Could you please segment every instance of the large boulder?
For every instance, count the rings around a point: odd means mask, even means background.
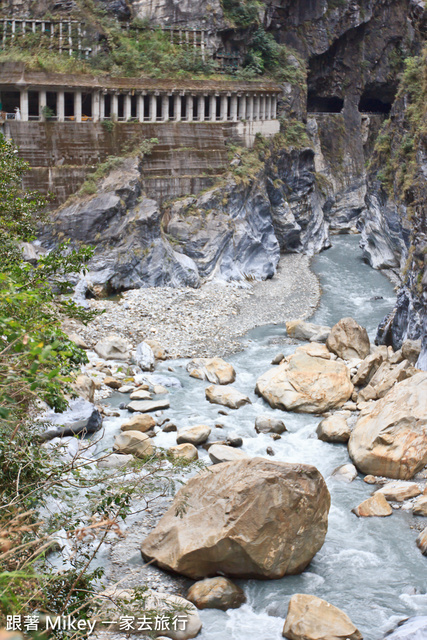
[[[371,379],[377,370],[387,358],[387,347],[383,345],[372,354],[369,354],[360,364],[355,375],[352,380],[353,384],[356,386],[361,386],[369,383]]]
[[[102,418],[100,413],[96,407],[88,401],[82,399],[70,400],[67,410],[61,413],[57,413],[53,410],[41,415],[38,419],[44,423],[53,425],[41,435],[41,440],[46,441],[58,437],[77,435],[85,435],[93,433],[102,428]]]
[[[202,380],[206,380],[214,384],[220,384],[222,385],[229,384],[235,381],[236,375],[235,371],[232,365],[228,363],[221,358],[197,358],[192,360],[188,363],[186,368],[191,377],[197,378]]]
[[[147,400],[133,401],[129,403],[126,407],[128,411],[132,412],[147,413],[159,410],[163,410],[169,408],[170,404],[167,399],[159,399],[157,400]]]
[[[329,350],[345,360],[350,360],[356,358],[364,359],[370,354],[370,341],[366,329],[360,326],[353,318],[348,317],[341,319],[338,323],[333,326],[326,342],[326,344]]]
[[[362,640],[362,635],[344,612],[324,600],[312,595],[296,594],[291,597],[282,636],[290,640]]]
[[[316,468],[306,465],[277,462],[259,458],[254,458],[216,465],[190,479],[176,494],[173,504],[141,546],[144,559],[154,559],[160,567],[177,572],[195,579],[223,574],[232,577],[276,578],[302,572],[323,544],[326,533],[330,498],[325,481]],[[185,498],[187,507],[181,518],[176,517],[177,508]]]
[[[143,341],[137,345],[135,354],[134,359],[135,363],[139,366],[142,371],[153,371],[155,364],[155,358],[154,353],[151,347],[147,343]]]
[[[237,409],[246,404],[251,404],[250,399],[244,394],[232,387],[224,388],[218,385],[211,385],[205,389],[206,399],[211,403],[223,405],[233,409]]]
[[[187,599],[191,602],[196,605],[198,609],[213,608],[224,610],[240,607],[247,600],[243,590],[227,578],[221,577],[215,577],[213,578],[207,578],[192,585],[187,594]]]
[[[113,449],[116,452],[124,454],[130,454],[141,458],[152,455],[154,452],[154,448],[151,440],[148,435],[139,431],[127,431],[117,435],[114,442]]]
[[[284,363],[268,371],[258,379],[255,391],[260,395],[274,408],[290,411],[313,413],[321,413],[342,405],[350,398],[353,391],[353,387],[347,367],[343,364],[335,361],[317,357],[311,357],[303,351],[297,350],[293,355],[287,358]]]
[[[396,629],[392,633],[387,635],[385,640],[422,640],[427,638],[427,616],[416,616],[407,619],[400,623]]]
[[[128,421],[122,423],[121,427],[121,431],[136,431],[145,432],[153,429],[156,423],[153,417],[149,415],[145,414],[137,414]]]
[[[427,463],[427,372],[420,372],[412,377],[396,384],[384,397],[376,402],[372,411],[360,417],[351,435],[349,442],[349,453],[356,467],[363,473],[405,480],[409,479]]]
[[[255,423],[255,429],[257,433],[272,433],[281,434],[287,430],[284,422],[280,419],[268,414],[263,414],[258,416],[257,417]]]
[[[198,459],[198,453],[197,449],[193,444],[189,443],[184,443],[173,446],[168,449],[168,453],[172,458],[177,459],[182,459],[187,462],[191,462]]]
[[[94,349],[99,356],[105,360],[109,360],[130,361],[130,352],[131,346],[124,339],[119,336],[110,335],[97,342]]]

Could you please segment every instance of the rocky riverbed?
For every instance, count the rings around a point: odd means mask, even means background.
[[[243,285],[216,281],[208,282],[198,289],[187,288],[152,287],[127,291],[115,300],[90,300],[90,307],[103,312],[86,327],[74,321],[67,322],[66,330],[77,334],[91,347],[102,338],[113,333],[135,344],[145,339],[157,339],[166,350],[168,358],[223,355],[240,350],[243,344],[237,339],[254,327],[272,323],[281,323],[294,318],[305,318],[312,314],[320,299],[320,288],[317,278],[310,270],[310,258],[300,254],[282,255],[276,274],[269,280],[261,282],[248,280]]]

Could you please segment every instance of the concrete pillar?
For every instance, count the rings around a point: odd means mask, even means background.
[[[242,95],[240,99],[239,112],[238,117],[241,121],[246,119],[246,95]]]
[[[150,122],[156,122],[157,110],[157,99],[156,95],[153,94],[149,96],[150,103],[149,104],[149,118]]]
[[[252,120],[254,119],[254,97],[252,96],[248,96],[246,100],[247,106],[247,120],[251,121]]]
[[[140,94],[137,97],[137,113],[138,121],[140,122],[144,122],[144,95]]]
[[[271,118],[271,96],[267,96],[266,99],[266,107],[265,118],[266,120],[270,120]]]
[[[253,118],[254,120],[258,120],[259,118],[259,113],[260,99],[258,95],[254,96]]]
[[[46,92],[47,91],[41,90],[43,91],[39,91],[39,116],[40,120],[43,120],[44,118],[43,114],[43,110],[47,103]]]
[[[230,115],[233,122],[237,122],[237,115],[238,99],[236,94],[232,94],[231,98]]]
[[[94,122],[98,122],[100,118],[100,96],[99,91],[95,91],[91,94],[92,116],[92,121]]]
[[[113,93],[111,97],[111,108],[110,112],[112,121],[113,120],[117,120],[118,118],[118,95],[117,93]]]
[[[174,112],[175,120],[176,122],[180,122],[182,118],[181,97],[179,94],[174,96]]]
[[[106,93],[105,95],[102,91],[100,94],[99,113],[100,122],[101,120],[102,122],[105,118],[105,99]]]
[[[162,116],[161,118],[163,122],[168,121],[169,119],[169,97],[166,93],[161,96],[161,112]]]
[[[215,94],[210,96],[209,111],[209,116],[211,121],[216,121],[216,98]]]
[[[204,121],[205,119],[205,100],[204,96],[199,96],[198,99],[198,120],[200,121]]]
[[[272,104],[271,117],[273,120],[277,119],[277,97],[276,95],[272,97]]]
[[[57,94],[57,118],[58,122],[64,122],[65,116],[65,106],[64,95],[64,91],[58,91]]]
[[[131,117],[131,95],[129,94],[125,94],[124,97],[124,117],[125,121],[129,121]]]
[[[265,120],[265,97],[264,95],[259,97],[259,120]]]
[[[228,100],[226,95],[221,95],[220,110],[220,120],[223,121],[227,121],[228,117],[227,111],[228,109]]]
[[[82,120],[82,95],[81,91],[76,91],[74,94],[74,113],[75,121],[77,122],[81,122]]]
[[[187,121],[192,122],[193,120],[193,96],[189,95],[187,95]]]
[[[20,104],[21,120],[24,121],[28,121],[28,91],[24,89],[20,91]]]

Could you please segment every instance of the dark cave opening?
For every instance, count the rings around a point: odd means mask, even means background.
[[[343,99],[336,96],[330,96],[326,97],[317,95],[309,91],[307,101],[307,111],[313,113],[339,113],[343,110],[344,103]]]
[[[363,94],[360,99],[359,104],[359,112],[370,113],[389,114],[393,103],[386,101]]]

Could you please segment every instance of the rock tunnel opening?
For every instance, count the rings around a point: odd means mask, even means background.
[[[307,111],[313,113],[339,113],[343,110],[344,103],[343,99],[336,96],[327,96],[329,97],[320,96],[309,91],[307,101]]]
[[[393,84],[387,85],[379,85],[373,86],[373,85],[366,87],[359,100],[359,111],[367,113],[389,114],[396,95],[396,88]]]

